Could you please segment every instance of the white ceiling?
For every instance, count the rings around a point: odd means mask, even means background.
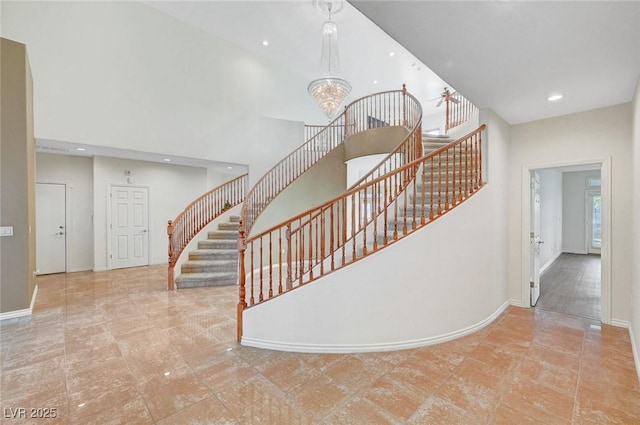
[[[478,106],[492,108],[508,122],[514,124],[612,105],[630,101],[640,74],[640,1],[634,1],[400,1],[351,0],[333,19],[339,27],[339,46],[343,76],[355,87],[349,101],[372,92],[399,88],[402,83],[422,102],[427,114],[433,112],[436,101],[427,101],[438,96],[445,85],[454,87]],[[311,80],[317,77],[321,44],[320,29],[326,16],[313,6],[313,0],[263,1],[148,1],[150,6],[282,64]],[[546,97],[558,93],[565,95],[561,101],[550,103]],[[269,40],[269,46],[262,46],[263,39]]]
[[[623,103],[631,101],[640,73],[640,1],[519,1],[497,0],[490,1],[352,1],[355,6],[478,106],[491,108],[511,124],[520,123]],[[561,101],[550,103],[545,99],[556,92],[565,95]]]
[[[144,3],[152,7],[279,64],[310,81],[320,76],[321,31],[323,23],[329,16],[313,6],[313,0],[203,1],[169,1],[145,0]],[[349,81],[353,88],[347,102],[375,92],[400,89],[405,82],[409,91],[424,103],[423,108],[430,109],[426,113],[435,112],[436,101],[427,101],[439,96],[447,84],[404,48],[347,2],[342,2],[344,8],[330,18],[338,25],[338,44],[342,77]],[[263,46],[263,40],[268,40],[269,46]]]
[[[403,83],[422,103],[426,114],[436,112],[436,100],[444,86],[453,87],[478,106],[492,108],[509,123],[514,124],[622,103],[630,101],[640,73],[640,1],[514,1],[504,0],[482,1],[353,1],[332,17],[338,26],[342,76],[352,84],[353,90],[347,101],[375,92],[400,88]],[[145,0],[145,4],[282,65],[311,81],[318,77],[321,42],[321,25],[328,17],[313,6],[313,0],[261,1],[173,1]],[[561,101],[551,103],[545,99],[556,92],[565,95]],[[189,157],[174,162],[189,165]],[[224,169],[230,164],[213,164]],[[47,141],[39,141],[45,148]]]

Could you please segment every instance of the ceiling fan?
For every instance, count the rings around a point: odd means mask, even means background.
[[[441,106],[444,101],[448,102],[450,101],[454,103],[459,103],[459,99],[455,98],[458,93],[456,91],[452,92],[447,88],[446,86],[440,96],[429,100],[433,101],[433,100],[439,99],[438,103],[436,104],[436,108],[437,107]]]

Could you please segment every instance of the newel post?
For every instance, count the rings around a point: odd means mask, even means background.
[[[242,338],[243,324],[243,310],[247,307],[246,300],[246,284],[245,261],[245,252],[246,248],[245,241],[245,234],[244,221],[241,217],[240,221],[238,245],[239,257],[239,301],[237,307],[237,342],[240,343]]]
[[[173,242],[173,224],[172,220],[168,220],[167,232],[169,241],[168,248],[168,283],[167,287],[169,291],[174,289],[174,269],[176,260],[175,260],[173,252],[174,245]]]

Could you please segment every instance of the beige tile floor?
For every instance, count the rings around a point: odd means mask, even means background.
[[[148,424],[171,425],[194,424],[439,424],[640,424],[640,388],[634,366],[628,330],[604,325],[601,330],[591,328],[588,320],[545,311],[509,308],[500,318],[479,332],[455,341],[419,349],[385,353],[332,355],[283,353],[239,346],[235,342],[236,287],[193,289],[165,292],[165,267],[148,267],[117,271],[46,276],[38,278],[38,296],[32,317],[1,321],[1,403],[3,424]],[[56,419],[8,419],[23,407],[27,415],[48,412],[41,409],[56,409]]]

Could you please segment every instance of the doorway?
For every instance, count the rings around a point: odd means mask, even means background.
[[[67,269],[67,236],[68,232],[67,225],[67,183],[36,182],[36,270],[38,274],[45,274],[64,273]]]
[[[607,324],[611,324],[610,249],[610,182],[611,175],[610,158],[596,161],[556,164],[523,168],[522,207],[522,292],[523,306],[545,309],[597,319]],[[545,179],[542,178],[541,203],[536,207],[536,174],[552,170],[558,175],[589,170],[599,170],[600,174],[593,180],[594,186],[583,182],[581,191],[561,190],[562,211],[556,214],[562,236],[548,236],[550,232],[543,229],[549,225],[549,213],[545,216]],[[580,214],[565,211],[566,198],[574,197],[573,204]],[[579,227],[581,231],[568,236],[564,232],[566,228]],[[536,217],[536,208],[541,208],[542,219]],[[540,279],[536,281],[536,270]],[[544,255],[540,258],[541,247]]]
[[[109,252],[110,268],[114,269],[149,265],[149,192],[148,187],[132,186],[111,186],[109,195],[110,201],[109,239],[110,243]]]

